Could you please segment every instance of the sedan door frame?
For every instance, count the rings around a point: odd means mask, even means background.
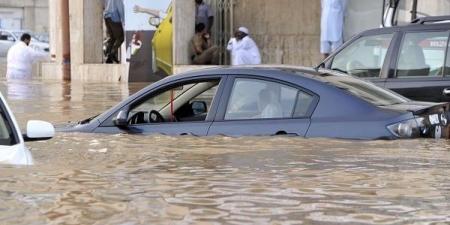
[[[117,116],[120,111],[124,110],[128,110],[134,105],[138,104],[144,100],[142,99],[147,99],[158,94],[168,90],[172,87],[193,82],[199,82],[218,79],[219,81],[218,88],[214,97],[212,101],[210,109],[205,120],[203,121],[181,122],[171,122],[155,123],[150,125],[156,126],[177,126],[177,124],[181,124],[194,123],[198,124],[203,123],[210,123],[207,127],[205,135],[209,129],[217,113],[217,109],[219,108],[220,102],[221,97],[228,79],[227,75],[219,74],[212,75],[201,75],[193,77],[183,78],[164,83],[145,92],[136,97],[120,107],[110,114],[110,116],[101,123],[94,129],[96,132],[107,133],[117,133],[127,131],[118,127],[113,124],[112,120]],[[139,133],[139,130],[134,129],[130,129],[129,132],[134,133]],[[188,132],[180,132],[180,134],[191,134]],[[142,124],[144,125],[148,125],[150,124]]]
[[[217,110],[214,120],[208,132],[208,135],[216,135],[216,133],[211,133],[211,129],[214,125],[214,123],[230,123],[236,122],[240,123],[265,122],[271,121],[302,120],[308,120],[308,125],[304,132],[303,137],[305,137],[311,124],[311,118],[320,100],[320,96],[310,90],[291,82],[281,79],[272,78],[253,74],[234,74],[229,76],[221,96],[220,103],[221,103]],[[225,120],[225,116],[228,105],[235,82],[238,78],[257,80],[272,82],[291,87],[309,94],[314,98],[307,112],[307,116],[302,117],[280,118],[254,119],[227,120]],[[293,133],[279,133],[282,134],[287,134],[289,135]],[[278,135],[278,133],[274,133],[276,134],[271,135]]]

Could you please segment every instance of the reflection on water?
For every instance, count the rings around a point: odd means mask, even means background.
[[[0,166],[0,220],[4,224],[237,224],[412,224],[450,223],[450,142],[446,140],[424,140],[360,142],[320,139],[250,137],[242,138],[216,137],[190,137],[70,134],[58,134],[57,138],[44,142],[29,143],[36,162],[36,166],[28,167]],[[7,97],[21,125],[33,117],[57,123],[84,118],[103,111],[143,86],[144,84],[123,85],[119,84],[67,84],[33,81],[21,84],[25,89],[7,88],[6,82],[0,83],[0,89]]]

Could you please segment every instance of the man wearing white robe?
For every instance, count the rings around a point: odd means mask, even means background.
[[[248,36],[249,32],[247,28],[241,26],[236,33],[235,37],[230,39],[228,43],[227,50],[231,51],[231,65],[248,65],[261,64],[261,58],[259,50],[255,42]]]
[[[324,57],[328,57],[330,53],[334,51],[343,44],[343,31],[345,10],[347,4],[347,0],[321,0],[321,6],[322,10],[321,19],[321,43],[320,50]]]
[[[48,58],[48,54],[43,52],[39,52],[28,46],[31,41],[31,36],[26,33],[22,35],[21,40],[16,42],[8,51],[7,58],[7,79],[32,79],[32,65],[34,62]]]

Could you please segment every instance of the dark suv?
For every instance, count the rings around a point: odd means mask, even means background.
[[[450,17],[442,16],[440,17],[426,17],[415,20],[410,25],[375,29],[362,32],[354,37],[323,61],[322,67],[347,73],[354,76],[364,78],[373,82],[378,85],[392,90],[411,99],[423,101],[450,102],[450,59],[449,55]]]

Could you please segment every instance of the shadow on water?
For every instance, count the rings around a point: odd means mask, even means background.
[[[373,141],[369,142],[316,139],[265,137],[232,138],[228,137],[188,137],[74,134],[59,134],[54,139],[44,142],[29,143],[36,162],[36,166],[28,167],[0,166],[0,222],[7,224],[187,224],[195,223],[244,224],[413,224],[450,223],[450,141],[443,140]],[[82,119],[100,113],[141,88],[146,84],[84,84],[32,81],[13,86],[4,82],[0,84],[0,89],[7,98],[21,125],[29,119],[42,119],[57,123]]]

